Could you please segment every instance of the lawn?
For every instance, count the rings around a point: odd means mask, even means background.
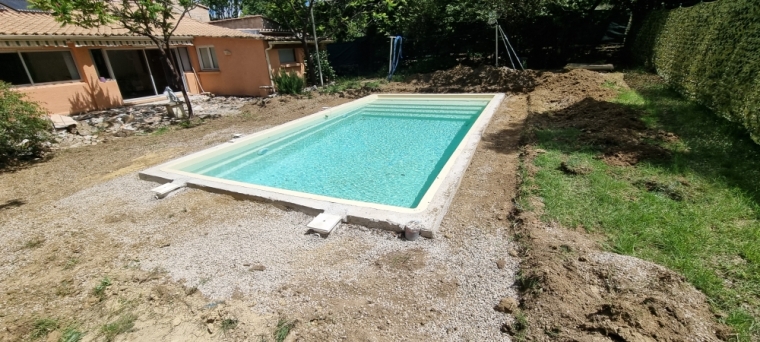
[[[760,149],[739,126],[717,116],[705,107],[687,101],[656,78],[635,72],[626,74],[626,81],[632,89],[618,89],[620,93],[612,102],[624,109],[636,109],[644,131],[657,132],[669,139],[642,138],[645,143],[665,152],[663,158],[645,158],[632,166],[611,164],[604,161],[605,148],[582,136],[587,132],[580,128],[537,125],[530,134],[535,148],[543,150],[532,162],[537,170],[533,176],[526,176],[521,187],[523,193],[539,197],[544,204],[543,221],[557,222],[568,228],[579,228],[603,236],[603,246],[611,251],[652,261],[675,270],[708,296],[718,320],[734,328],[736,340],[748,341],[760,338]]]

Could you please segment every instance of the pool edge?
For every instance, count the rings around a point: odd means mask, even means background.
[[[434,238],[440,225],[454,198],[462,179],[493,116],[506,98],[505,93],[486,93],[482,94],[374,94],[334,107],[246,136],[240,142],[272,132],[285,126],[308,122],[312,118],[360,103],[379,98],[408,98],[433,97],[460,98],[492,97],[484,109],[447,164],[441,171],[440,176],[431,186],[424,197],[426,202],[422,210],[380,205],[357,205],[353,203],[342,203],[323,198],[316,199],[221,182],[185,174],[167,171],[172,166],[227,147],[232,143],[224,143],[214,147],[207,148],[142,171],[138,175],[140,179],[160,183],[183,181],[190,187],[212,192],[230,195],[239,199],[250,199],[313,215],[323,212],[340,215],[344,218],[344,222],[362,225],[369,227],[395,231],[401,231],[409,221],[419,221],[424,227],[420,235],[430,238]]]

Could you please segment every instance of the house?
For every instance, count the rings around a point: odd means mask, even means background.
[[[70,114],[162,99],[163,90],[168,86],[176,91],[180,90],[154,43],[146,37],[131,34],[117,24],[91,29],[71,25],[63,26],[47,13],[29,8],[25,0],[0,0],[0,80],[11,83],[16,90],[27,95],[29,99],[39,102],[50,114]],[[282,69],[304,74],[303,52],[294,36],[279,34],[265,34],[211,25],[186,16],[180,22],[171,41],[174,66],[182,72],[183,82],[190,93],[210,92],[217,95],[264,96],[271,94],[274,86],[272,76]],[[196,11],[194,17],[203,17]]]

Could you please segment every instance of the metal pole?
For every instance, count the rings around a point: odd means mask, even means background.
[[[495,25],[495,66],[498,67],[498,58],[499,40],[499,34],[498,25]]]
[[[313,28],[314,41],[316,53],[316,58],[319,72],[320,82],[320,86],[324,86],[323,76],[322,72],[320,56],[319,52],[318,39],[315,26],[315,22],[313,12],[313,4],[310,4],[312,24]],[[313,1],[315,0],[310,0]]]
[[[393,55],[393,50],[394,36],[389,36],[390,40],[389,59],[389,76],[392,71]]]
[[[504,35],[503,30],[502,31],[499,25],[499,29],[502,34],[502,41],[504,42],[505,48],[506,51],[513,69],[515,69],[516,70],[513,59],[512,58],[512,54],[511,54],[507,43],[505,39],[506,36]]]

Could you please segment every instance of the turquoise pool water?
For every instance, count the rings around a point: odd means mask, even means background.
[[[360,107],[341,113],[333,113],[322,122],[290,133],[263,144],[252,144],[179,168],[183,171],[235,181],[331,197],[409,208],[416,207],[434,180],[490,100],[416,100],[378,99]]]

